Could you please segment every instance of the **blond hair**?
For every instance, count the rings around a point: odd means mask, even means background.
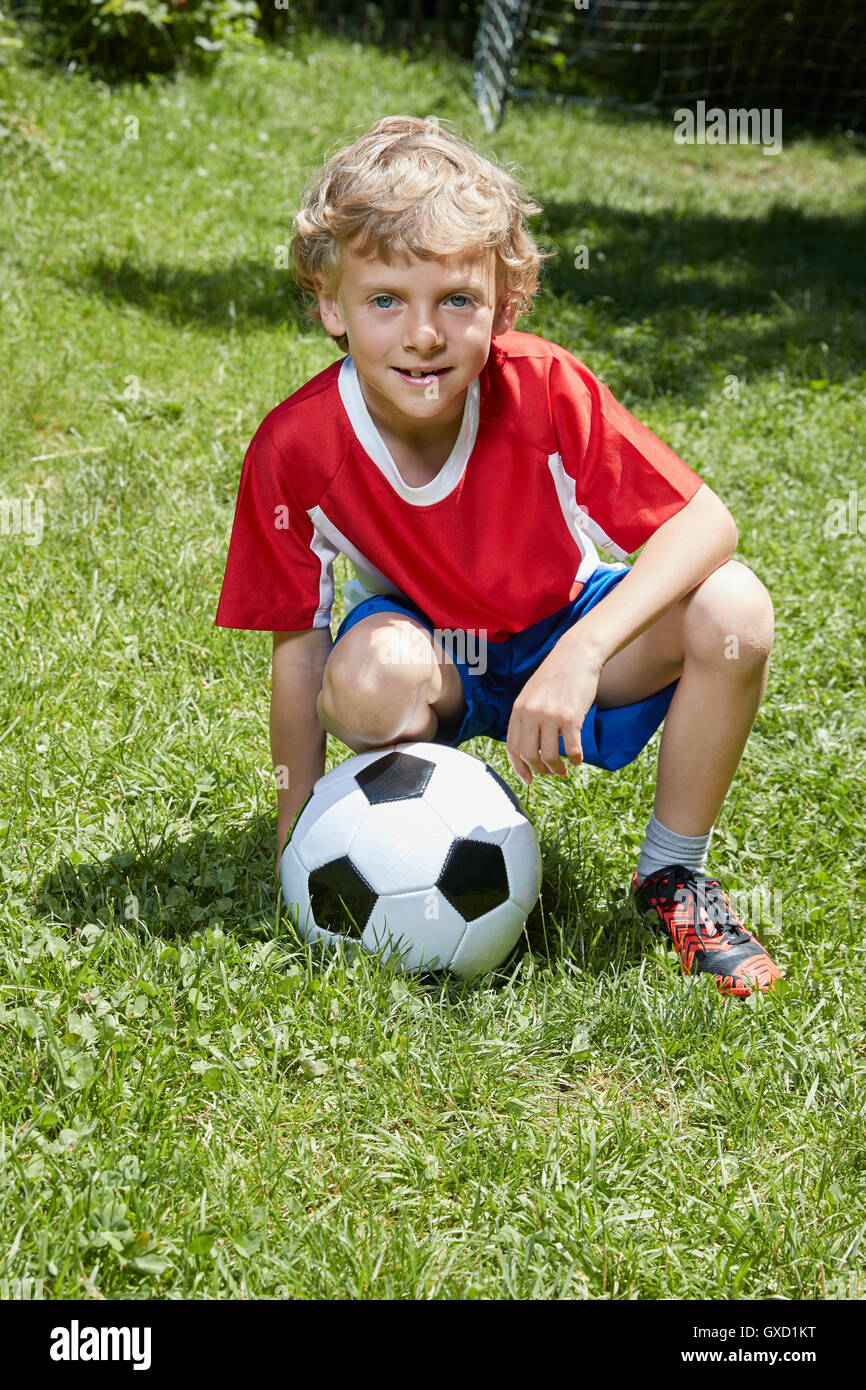
[[[532,310],[532,297],[538,290],[541,261],[556,252],[541,252],[523,223],[525,218],[542,210],[528,198],[515,174],[516,165],[499,166],[461,138],[440,126],[439,118],[427,120],[409,116],[389,116],[374,123],[357,141],[333,154],[307,184],[294,223],[290,249],[294,278],[301,290],[313,294],[306,307],[312,320],[321,320],[314,276],[320,275],[328,292],[335,295],[339,285],[341,247],[349,242],[358,254],[368,258],[374,251],[383,262],[407,253],[421,259],[494,249],[504,304],[511,321]],[[335,340],[343,352],[349,351],[345,333]]]

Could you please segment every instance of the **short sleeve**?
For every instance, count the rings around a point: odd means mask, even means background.
[[[285,456],[275,445],[263,421],[250,444],[243,463],[226,567],[215,623],[230,628],[296,631],[329,625],[334,593],[333,562],[336,551],[317,531],[296,498]]]
[[[552,358],[549,381],[551,415],[564,473],[574,480],[576,505],[594,526],[602,545],[625,556],[639,549],[659,527],[684,507],[704,484],[702,478],[616,400],[608,388],[578,360],[570,355]]]

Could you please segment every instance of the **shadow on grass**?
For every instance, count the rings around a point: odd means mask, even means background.
[[[535,230],[560,252],[545,264],[537,315],[518,322],[518,327],[553,337],[561,332],[571,310],[581,340],[576,351],[612,351],[634,389],[643,394],[670,393],[697,404],[719,390],[727,373],[758,375],[780,367],[805,379],[841,380],[862,374],[866,345],[866,288],[861,273],[862,249],[866,241],[866,215],[861,210],[848,216],[810,214],[783,204],[771,205],[763,215],[735,217],[692,211],[631,212],[589,200],[549,203]],[[132,304],[175,325],[195,324],[223,335],[230,321],[237,332],[256,331],[263,324],[284,325],[300,332],[323,331],[306,316],[303,299],[288,273],[241,260],[212,270],[101,259],[92,262],[77,288],[115,302]],[[575,247],[589,245],[589,268],[574,269]]]
[[[230,323],[237,332],[258,331],[263,324],[284,325],[308,333],[319,325],[306,317],[303,299],[287,271],[268,268],[260,262],[237,261],[211,269],[197,269],[182,265],[143,265],[136,261],[97,257],[69,284],[73,289],[98,296],[108,303],[131,304],[174,326],[197,325],[224,335]]]
[[[544,875],[541,899],[527,920],[524,941],[540,965],[554,968],[559,961],[567,959],[576,967],[593,975],[639,963],[649,937],[625,890],[589,845],[582,845],[579,825],[562,829],[555,839],[542,836]]]
[[[92,922],[110,931],[121,928],[145,941],[151,937],[177,942],[209,927],[248,941],[279,938],[287,947],[300,941],[290,914],[282,903],[273,869],[275,844],[273,817],[263,814],[227,834],[215,834],[203,827],[182,841],[173,835],[94,861],[73,864],[67,857],[36,888],[37,913],[48,927],[78,933]],[[576,871],[574,853],[560,843],[544,844],[544,884],[541,899],[530,914],[520,940],[500,969],[482,978],[487,987],[501,988],[507,983],[520,959],[530,952],[540,968],[552,970],[565,958],[591,973],[638,962],[647,936],[626,899],[598,908],[598,872]],[[435,993],[445,984],[451,996],[463,993],[466,983],[431,974],[418,978]]]
[[[538,306],[546,318],[574,310],[588,341],[613,353],[644,391],[678,393],[691,402],[704,399],[709,389],[717,392],[726,373],[746,370],[755,376],[781,366],[795,373],[838,380],[862,374],[866,334],[866,290],[859,270],[866,233],[866,214],[816,215],[782,204],[772,205],[760,216],[732,217],[709,213],[631,212],[588,201],[548,203],[537,230],[561,249],[543,268],[545,295]],[[588,268],[574,269],[576,248],[588,246]]]
[[[109,930],[121,924],[128,932],[179,940],[204,928],[218,926],[227,934],[266,939],[274,935],[278,901],[274,871],[274,825],[272,816],[260,815],[227,834],[216,834],[206,828],[198,829],[183,841],[172,835],[113,854],[100,861],[84,861],[76,865],[64,858],[37,888],[36,899],[44,916],[56,928],[61,924],[73,932],[95,922]]]

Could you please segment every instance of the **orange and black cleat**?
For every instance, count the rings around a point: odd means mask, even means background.
[[[678,864],[666,867],[648,876],[638,888],[636,870],[632,885],[635,904],[639,912],[655,923],[679,956],[685,975],[702,972],[713,974],[720,993],[746,998],[754,991],[766,991],[773,988],[781,973],[764,948],[744,926],[735,913],[718,880],[710,878]]]

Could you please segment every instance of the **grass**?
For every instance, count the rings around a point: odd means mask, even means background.
[[[51,1298],[844,1298],[861,1295],[864,1210],[864,535],[824,533],[828,506],[864,481],[863,148],[841,136],[791,138],[777,159],[740,147],[676,147],[666,124],[584,109],[524,108],[488,138],[472,105],[467,67],[440,56],[416,62],[323,38],[304,59],[227,52],[214,78],[114,89],[8,62],[0,71],[0,121],[6,132],[0,243],[5,497],[43,499],[44,536],[3,535],[0,556],[2,902],[0,906],[0,1278],[40,1278]],[[657,737],[636,764],[614,775],[580,768],[565,785],[537,778],[526,800],[543,840],[546,886],[523,943],[500,971],[472,986],[396,976],[366,958],[323,957],[298,945],[271,883],[276,817],[267,735],[270,636],[213,627],[243,453],[263,415],[339,354],[300,314],[278,259],[302,185],[324,155],[385,113],[449,117],[475,142],[518,164],[544,211],[534,226],[553,259],[535,315],[517,325],[567,345],[723,496],[740,526],[739,554],[765,581],[776,603],[777,637],[768,693],[714,836],[710,865],[732,889],[775,907],[755,924],[787,974],[775,998],[724,1002],[707,979],[687,979],[629,910],[625,892],[652,804]],[[466,746],[512,780],[503,746],[482,739]],[[590,246],[590,269],[571,268],[578,244]]]

